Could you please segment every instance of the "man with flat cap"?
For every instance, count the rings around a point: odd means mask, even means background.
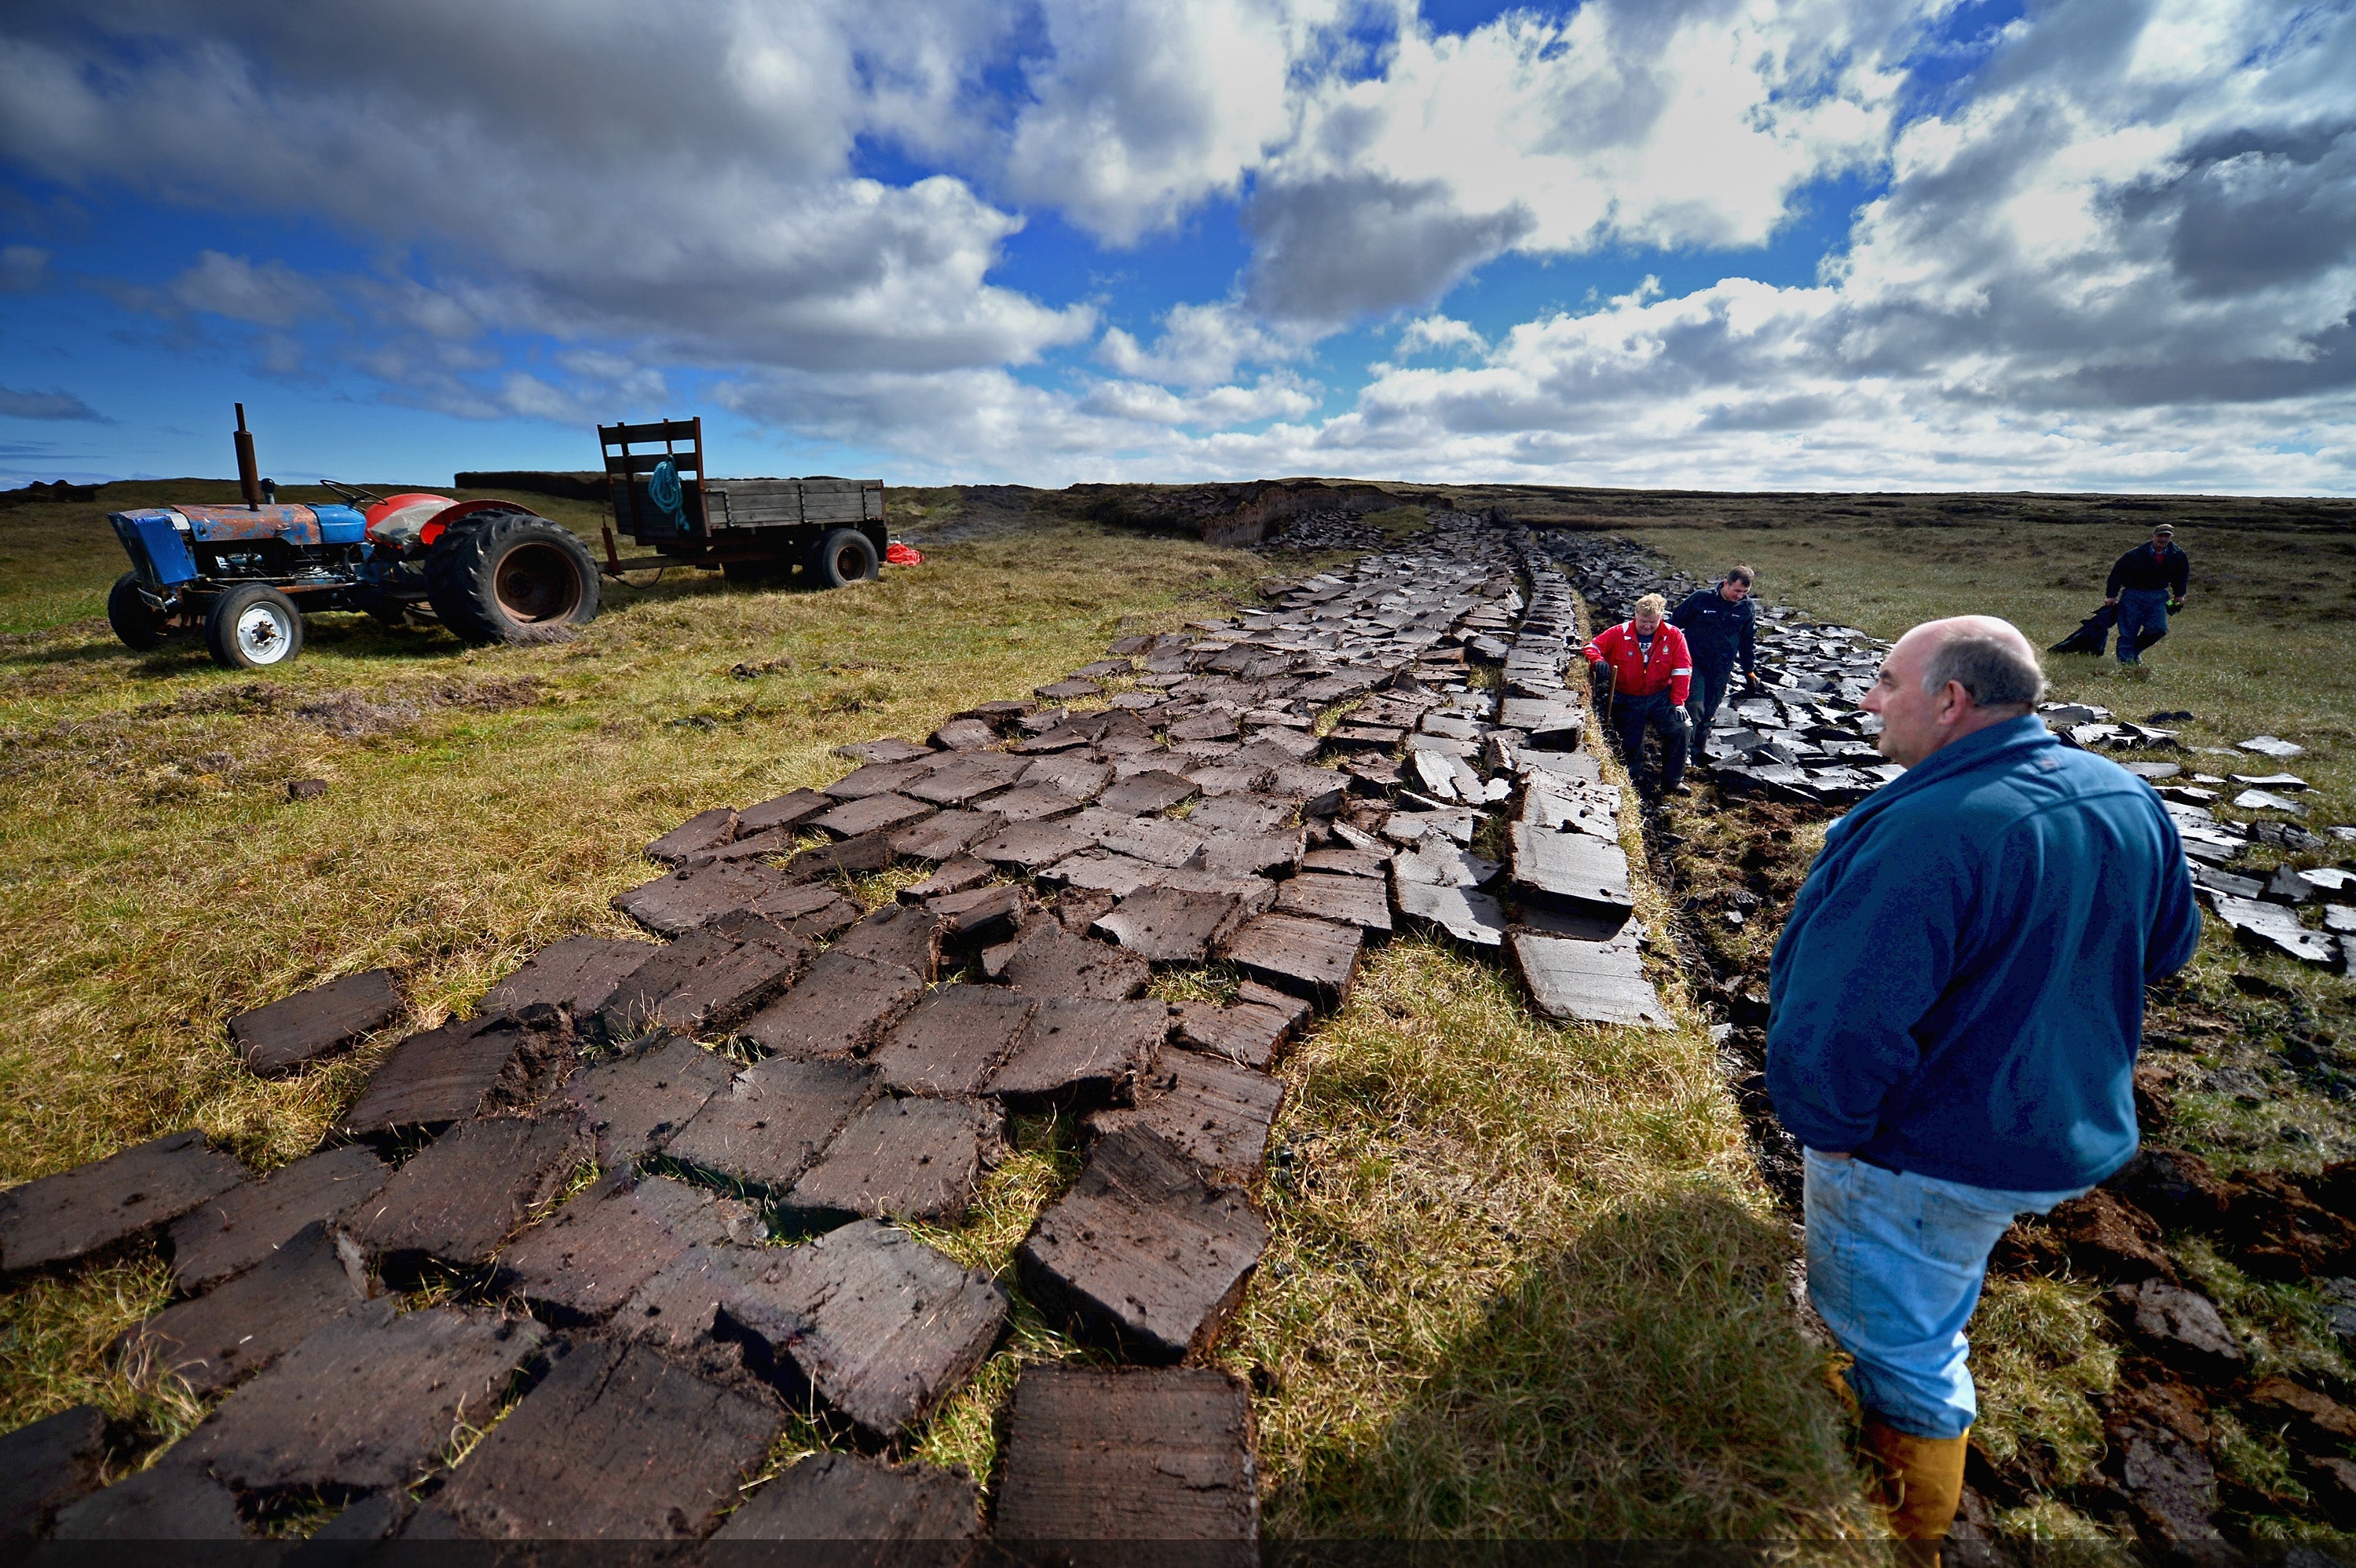
[[[2150,541],[2127,551],[2113,565],[2105,587],[2105,604],[2116,607],[2116,660],[2123,667],[2137,667],[2144,647],[2168,635],[2169,613],[2181,609],[2189,584],[2189,557],[2174,541],[2173,526],[2163,523],[2155,527]]]
[[[2043,1213],[2124,1167],[2138,1146],[2131,1082],[2147,987],[2188,962],[2201,929],[2177,830],[2148,784],[2105,758],[2062,745],[2033,711],[2044,681],[2031,645],[2006,621],[1969,615],[1916,626],[1892,647],[1863,707],[1881,719],[1880,752],[1907,771],[1832,825],[1772,955],[1767,1076],[1778,1117],[1805,1148],[1804,1211],[1809,1296],[1854,1363],[1848,1373],[1895,1534],[1918,1541],[1944,1538],[1957,1508],[1976,1401],[1964,1329],[1979,1296],[1990,1250],[2018,1213]]]

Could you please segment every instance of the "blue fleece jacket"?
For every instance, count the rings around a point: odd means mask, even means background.
[[[2094,1184],[2126,1164],[2138,1145],[2130,1076],[2141,1033],[2145,986],[2182,967],[2201,929],[2178,833],[2150,786],[2108,760],[2062,746],[2034,716],[2022,716],[1953,742],[1884,787],[1831,827],[1772,955],[1767,1081],[1780,1120],[1807,1147],[1855,1154],[1884,1168],[1986,1187],[2051,1191]]]

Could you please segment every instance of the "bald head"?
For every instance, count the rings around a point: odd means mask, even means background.
[[[1912,629],[1894,645],[1863,706],[1882,718],[1884,729],[1877,745],[1890,760],[1910,767],[1964,736],[2028,713],[2044,691],[2043,678],[2034,648],[2016,627],[1997,617],[1970,615],[1927,623]]]

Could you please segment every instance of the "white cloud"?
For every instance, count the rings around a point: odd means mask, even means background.
[[[1435,314],[1411,320],[1399,333],[1395,350],[1403,357],[1429,351],[1484,353],[1489,347],[1485,339],[1467,323]]]
[[[1231,380],[1239,364],[1247,362],[1270,363],[1296,357],[1302,344],[1269,331],[1234,301],[1203,304],[1176,304],[1162,319],[1162,332],[1149,350],[1120,328],[1108,328],[1096,352],[1098,361],[1124,377],[1198,389]]]
[[[317,283],[275,259],[257,265],[249,259],[207,250],[199,253],[197,262],[174,280],[165,292],[178,306],[261,326],[284,327],[328,309],[327,294]]]

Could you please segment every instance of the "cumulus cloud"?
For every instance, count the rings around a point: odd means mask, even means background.
[[[1095,356],[1099,362],[1124,377],[1189,388],[1205,387],[1232,379],[1238,365],[1248,362],[1270,363],[1295,357],[1302,345],[1269,331],[1236,302],[1176,304],[1162,319],[1162,331],[1149,349],[1122,328],[1108,328]]]
[[[327,309],[327,293],[318,284],[277,260],[256,265],[250,259],[207,250],[200,252],[197,262],[173,281],[166,292],[171,301],[185,308],[262,326],[284,327]]]
[[[1412,320],[1400,331],[1397,343],[1397,352],[1402,357],[1432,351],[1486,352],[1487,341],[1467,323],[1435,314]]]

